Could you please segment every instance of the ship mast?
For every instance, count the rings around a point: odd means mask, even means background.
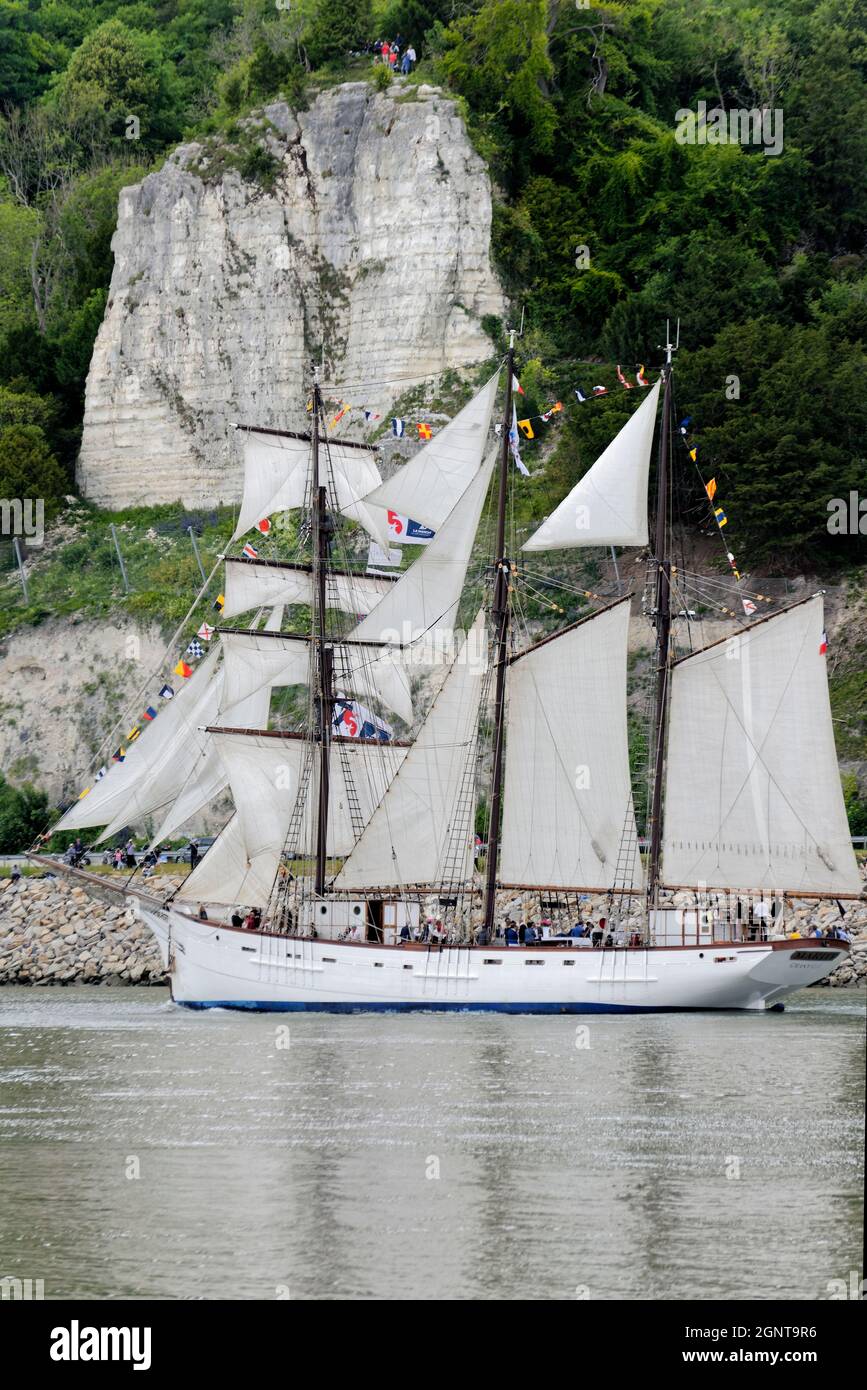
[[[502,797],[503,763],[503,742],[505,722],[505,687],[510,619],[511,565],[506,553],[506,515],[513,388],[515,330],[511,330],[507,357],[506,386],[500,461],[495,562],[496,567],[492,613],[496,675],[495,689],[493,741],[493,765],[486,866],[486,882],[483,925],[490,941],[495,916],[497,871]]]
[[[319,746],[319,772],[315,877],[314,890],[317,897],[324,894],[326,878],[330,748],[331,736],[333,653],[327,642],[326,615],[326,583],[330,533],[327,505],[326,488],[320,481],[319,456],[319,431],[321,400],[317,371],[314,367],[312,423],[311,480],[313,589],[317,600],[313,634],[317,653],[316,669],[317,677],[315,701],[317,725],[314,737]]]
[[[657,906],[662,822],[662,799],[665,735],[669,689],[671,610],[671,561],[667,551],[668,531],[672,354],[678,344],[670,342],[670,332],[666,331],[666,363],[663,369],[664,389],[657,476],[656,527],[654,554],[657,567],[655,605],[656,645],[655,654],[657,678],[654,721],[653,754],[654,766],[650,820],[651,834],[647,893],[649,906]]]

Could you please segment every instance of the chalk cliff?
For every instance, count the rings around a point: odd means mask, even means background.
[[[384,94],[363,82],[324,91],[305,112],[277,102],[240,126],[236,144],[189,144],[177,150],[162,168],[121,193],[110,296],[88,376],[79,483],[85,495],[110,508],[181,499],[188,505],[208,505],[238,497],[241,465],[231,420],[302,428],[309,363],[324,351],[327,396],[383,412],[417,379],[482,361],[493,351],[480,319],[504,312],[503,297],[489,260],[491,197],[485,166],[470,145],[454,104],[433,88],[396,86]],[[340,422],[357,437],[363,415]]]

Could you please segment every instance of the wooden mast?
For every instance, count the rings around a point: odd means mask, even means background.
[[[493,765],[486,866],[486,882],[483,926],[491,940],[496,904],[496,886],[502,797],[503,745],[505,718],[505,681],[508,662],[508,638],[510,621],[511,567],[506,553],[506,516],[513,387],[515,330],[511,330],[507,360],[506,389],[501,442],[495,560],[496,569],[492,613],[496,673],[495,688],[493,746]]]
[[[327,642],[326,617],[326,581],[330,534],[328,525],[326,488],[320,481],[319,458],[319,425],[321,402],[318,378],[314,372],[311,471],[313,587],[316,596],[315,639],[317,654],[317,688],[316,692],[317,724],[315,739],[319,746],[319,774],[317,820],[316,861],[314,889],[317,896],[324,894],[326,877],[331,727],[333,654]]]
[[[671,611],[671,562],[667,551],[669,492],[672,353],[674,345],[667,340],[664,374],[664,390],[657,477],[656,526],[654,556],[657,567],[655,607],[656,639],[656,670],[657,674],[653,749],[654,767],[650,821],[651,831],[647,894],[649,907],[655,906],[658,894],[662,821],[662,795],[666,722],[669,688]]]

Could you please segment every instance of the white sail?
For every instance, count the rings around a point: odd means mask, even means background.
[[[649,466],[661,377],[624,427],[556,509],[522,547],[523,551],[542,551],[571,547],[622,545],[643,546],[648,543],[647,500]]]
[[[151,839],[150,847],[154,848],[170,837],[182,826],[225,791],[228,785],[228,776],[212,739],[203,739],[199,758],[191,770],[189,776]],[[265,685],[249,692],[224,705],[226,682],[228,671],[228,655],[224,639],[223,646],[224,661],[221,676],[220,709],[215,717],[215,724],[230,727],[261,729],[267,726],[270,701],[270,687]]]
[[[474,829],[474,798],[472,791],[473,761],[476,743],[479,707],[486,657],[484,616],[480,613],[446,676],[415,741],[366,828],[336,878],[334,888],[352,890],[389,886],[465,882],[470,878]]]
[[[230,734],[212,734],[228,776],[237,812],[193,873],[186,879],[178,895],[184,899],[265,907],[276,877],[300,787],[305,756],[314,756],[314,773],[309,779],[297,850],[302,856],[315,852],[318,793],[318,760],[302,739]],[[332,745],[329,792],[328,845],[329,855],[346,855],[406,754],[406,747],[384,744],[365,744],[341,740]]]
[[[365,501],[403,514],[435,530],[441,526],[468,488],[479,468],[486,445],[499,377],[498,371],[445,428],[436,435],[395,475],[369,493]]]
[[[273,564],[257,561],[226,559],[224,620],[263,607],[284,604],[312,605],[314,600],[312,570],[306,565]],[[327,583],[327,605],[350,613],[367,614],[395,584],[396,580],[377,576],[342,574],[331,571]]]
[[[627,736],[626,699],[627,648],[630,602],[626,599],[514,657],[509,669],[503,824],[498,878],[506,884],[559,888],[605,888],[642,886],[642,873],[632,801]],[[625,847],[618,871],[621,843]]]
[[[158,756],[150,760],[145,775],[140,776],[97,841],[102,842],[126,826],[141,823],[145,818],[170,806],[182,790],[195,778],[197,769],[206,757],[208,736],[203,729],[217,717],[222,683],[222,671],[214,669],[219,653],[219,648],[206,657],[211,669],[211,676],[199,689],[198,698],[173,710],[180,697],[176,695],[164,713],[182,714],[181,720],[176,718],[171,737],[166,737],[167,730],[163,727],[163,739],[159,746]]]
[[[123,816],[127,806],[133,806],[136,791],[153,777],[156,769],[170,765],[187,740],[188,730],[198,722],[196,711],[199,704],[213,702],[213,711],[217,708],[218,689],[214,684],[219,678],[217,667],[220,651],[214,646],[191,677],[161,709],[158,718],[144,730],[137,740],[127,745],[124,762],[112,764],[106,776],[95,783],[89,793],[74,804],[57,823],[56,830],[69,830],[110,824],[117,815]],[[136,818],[131,814],[128,821],[121,820],[121,827]]]
[[[258,632],[224,633],[225,673],[220,723],[237,727],[263,727],[266,720],[242,724],[231,717],[231,708],[254,692],[282,686],[311,683],[311,643],[308,638],[286,634],[265,635]],[[336,695],[352,692],[381,699],[385,705],[408,723],[412,723],[413,713],[409,676],[396,654],[375,644],[337,644],[333,649],[333,684]]]
[[[819,595],[678,662],[673,668],[664,803],[661,876],[664,884],[809,893],[859,893],[863,886],[852,847],[839,776],[827,683],[826,658],[819,650],[823,640],[823,601]]]
[[[432,648],[450,648],[454,622],[497,453],[493,448],[487,458],[421,555],[400,577],[380,602],[353,630],[351,637],[389,642],[406,647],[424,637]]]
[[[232,540],[238,539],[265,518],[311,504],[311,444],[309,440],[249,432],[244,441],[244,491],[238,520]],[[382,481],[372,451],[323,441],[320,445],[319,462],[321,484],[327,487],[330,505],[363,526],[379,543],[388,545],[387,521],[381,514],[370,511],[361,500]]]

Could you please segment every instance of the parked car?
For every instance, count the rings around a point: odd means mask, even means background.
[[[188,842],[186,845],[177,849],[170,849],[160,854],[160,862],[167,863],[190,863],[190,846]],[[199,858],[201,859],[214,842],[216,837],[196,837],[199,850]]]

